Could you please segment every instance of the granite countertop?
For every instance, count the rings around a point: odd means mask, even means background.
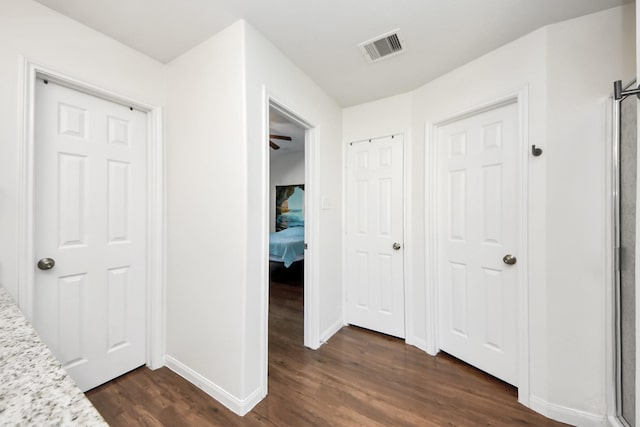
[[[0,287],[0,425],[23,426],[103,426],[107,425],[97,411],[69,376],[47,346],[41,340],[33,328],[22,314],[6,290]]]

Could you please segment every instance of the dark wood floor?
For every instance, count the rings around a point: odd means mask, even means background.
[[[88,397],[111,426],[512,426],[561,426],[517,404],[516,389],[445,354],[433,358],[400,340],[354,327],[345,327],[316,352],[303,347],[303,297],[301,284],[296,284],[302,275],[301,268],[290,271],[272,271],[269,347],[269,395],[244,417],[238,417],[204,393],[166,368],[153,371],[141,368],[87,393]]]

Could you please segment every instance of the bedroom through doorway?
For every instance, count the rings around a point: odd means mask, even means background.
[[[276,346],[289,348],[293,351],[303,349],[304,341],[304,329],[305,225],[305,147],[306,129],[288,117],[286,113],[271,105],[269,111],[269,229],[269,348]]]

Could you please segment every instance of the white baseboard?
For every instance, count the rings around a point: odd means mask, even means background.
[[[256,389],[246,399],[240,399],[230,393],[179,361],[170,356],[164,355],[165,363],[167,367],[199,388],[226,407],[238,415],[243,416],[252,410],[254,406],[264,398],[260,388]]]
[[[610,427],[625,427],[623,423],[615,416],[612,415],[607,418],[608,422],[607,426]]]
[[[551,419],[573,425],[583,427],[606,427],[607,425],[606,417],[603,415],[599,415],[550,403],[536,396],[530,396],[529,402],[531,409]]]
[[[321,333],[320,338],[321,343],[324,344],[344,326],[344,324],[342,320],[340,320],[336,322],[323,332]]]
[[[151,362],[146,366],[151,370],[156,370],[165,366],[165,364],[164,357],[160,359],[153,359],[157,361],[155,362]]]

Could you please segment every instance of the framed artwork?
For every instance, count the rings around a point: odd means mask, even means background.
[[[288,228],[304,226],[304,184],[296,185],[276,186],[275,209],[276,214],[275,217],[275,228],[277,232]]]

